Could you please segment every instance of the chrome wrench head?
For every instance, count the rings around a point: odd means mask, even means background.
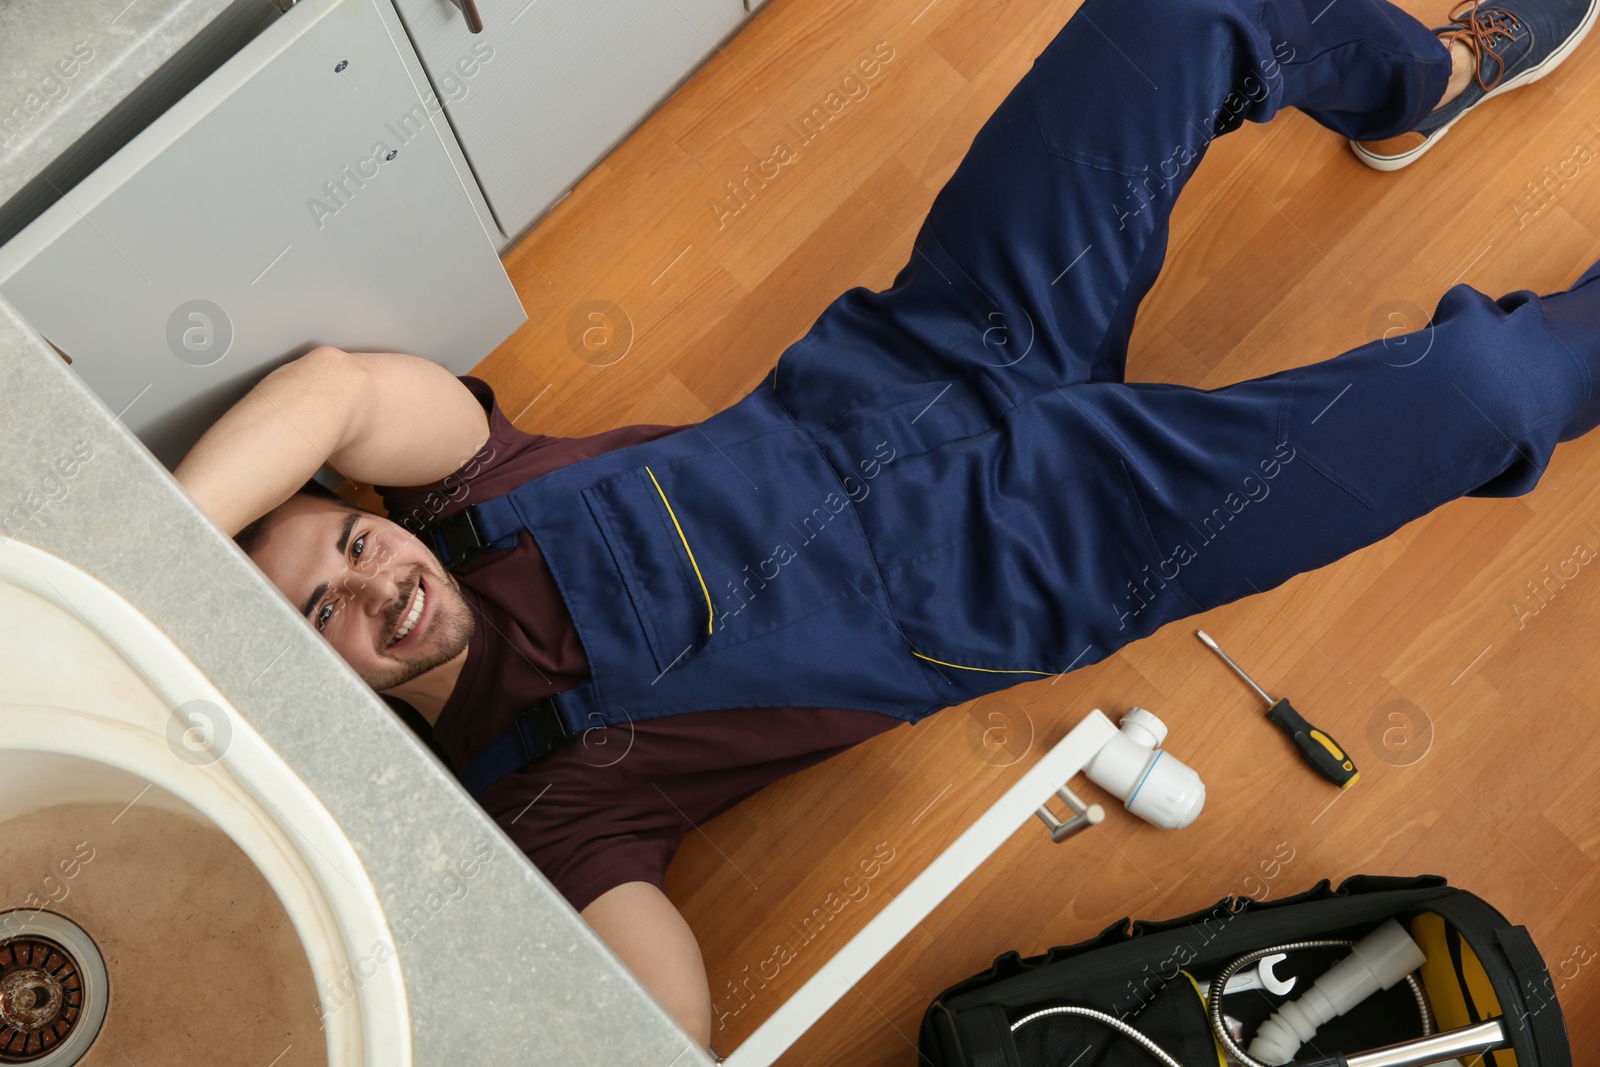
[[[1260,988],[1275,995],[1285,995],[1292,991],[1296,983],[1296,978],[1291,976],[1285,980],[1279,979],[1273,973],[1275,966],[1286,959],[1286,954],[1281,953],[1265,957],[1257,963],[1256,972]],[[1233,991],[1230,987],[1229,992]]]

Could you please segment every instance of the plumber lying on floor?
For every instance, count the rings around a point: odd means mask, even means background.
[[[1556,446],[1599,423],[1600,263],[1559,294],[1490,297],[1461,283],[1445,291],[1427,330],[1212,391],[1123,380],[1134,310],[1159,272],[1172,205],[1210,139],[1294,105],[1347,139],[1361,161],[1387,171],[1413,163],[1477,103],[1548,73],[1587,34],[1600,0],[1506,0],[1491,10],[1469,0],[1449,23],[1432,29],[1382,0],[1086,0],[988,121],[935,201],[892,288],[841,294],[751,394],[697,426],[625,426],[580,439],[544,436],[511,426],[487,384],[410,355],[318,348],[273,372],[208,431],[176,471],[180,482],[369,685],[417,711],[457,775],[528,856],[694,1036],[709,1043],[714,1013],[693,934],[663,894],[663,874],[685,831],[771,782],[894,726],[1008,686],[1086,666],[1171,621],[1272,587],[1369,544],[1457,496],[1511,497],[1532,490]],[[323,465],[380,489],[388,519],[304,484]],[[1320,355],[1313,337],[1289,361]]]

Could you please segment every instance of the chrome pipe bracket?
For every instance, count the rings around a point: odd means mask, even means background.
[[[1090,826],[1099,824],[1105,820],[1105,811],[1100,804],[1086,804],[1064,784],[1056,790],[1056,796],[1063,801],[1071,813],[1071,817],[1063,822],[1047,805],[1042,805],[1034,812],[1050,831],[1052,843],[1059,843]]]

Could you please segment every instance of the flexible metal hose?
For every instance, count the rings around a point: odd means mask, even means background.
[[[1267,956],[1314,948],[1350,948],[1357,943],[1352,939],[1318,939],[1283,944],[1260,949],[1236,958],[1218,972],[1211,982],[1212,995],[1208,999],[1208,1012],[1214,1036],[1230,1055],[1245,1067],[1275,1067],[1252,1057],[1232,1039],[1223,1020],[1223,996],[1228,980],[1242,968]],[[1411,989],[1417,1003],[1424,1036],[1432,1035],[1434,1023],[1424,990],[1414,974],[1409,974],[1405,980]]]
[[[1109,1014],[1081,1006],[1057,1006],[1033,1012],[1011,1025],[1010,1029],[1013,1034],[1023,1025],[1035,1019],[1052,1014],[1070,1014],[1094,1019],[1117,1030],[1137,1043],[1167,1067],[1186,1067],[1148,1037],[1123,1021]]]

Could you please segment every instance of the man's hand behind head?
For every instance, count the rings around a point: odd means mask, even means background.
[[[351,353],[324,345],[270,373],[207,430],[174,472],[194,500],[230,537],[289,498],[325,464],[349,480],[377,485],[424,486],[453,472],[474,455],[489,437],[487,417],[474,395],[449,371],[421,357],[397,353]]]
[[[489,436],[487,417],[476,397],[450,372],[423,358],[397,353],[349,353],[325,345],[272,372],[207,430],[174,473],[187,492],[226,534],[235,538],[287,598],[373,688],[383,692],[406,686],[403,696],[432,720],[455,677],[472,631],[472,616],[456,582],[413,534],[387,519],[353,507],[332,493],[303,489],[324,462],[351,480],[394,486],[427,485],[452,473],[477,453]]]

